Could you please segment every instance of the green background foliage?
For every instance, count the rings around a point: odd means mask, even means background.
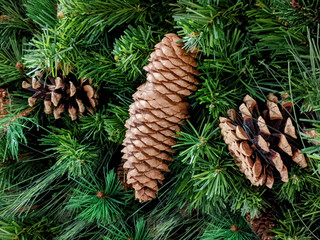
[[[315,0],[90,0],[0,0],[0,86],[8,91],[10,104],[6,108],[7,114],[0,119],[0,239],[9,240],[16,239],[31,240],[46,239],[73,240],[80,239],[129,240],[174,239],[193,240],[197,239],[238,240],[260,239],[252,231],[245,217],[249,213],[253,218],[266,209],[272,209],[278,222],[274,230],[277,239],[320,239],[320,144],[320,138],[307,136],[304,130],[311,129],[320,133],[320,51],[319,44],[320,2]],[[125,122],[129,117],[128,110],[137,87],[145,81],[146,73],[142,68],[147,64],[151,52],[164,35],[173,31],[181,37],[185,50],[198,49],[198,69],[200,73],[198,90],[190,97],[190,118],[177,133],[177,143],[174,147],[174,160],[169,166],[171,172],[165,174],[165,179],[156,199],[142,204],[135,200],[133,190],[126,190],[118,179],[117,170],[121,162],[121,145],[126,133]],[[308,166],[305,170],[293,165],[289,170],[289,183],[276,181],[272,189],[252,186],[235,164],[220,134],[218,117],[226,115],[228,109],[238,107],[246,93],[263,102],[269,93],[289,93],[296,107],[293,117],[298,127],[305,153],[308,157]],[[41,99],[26,117],[17,115],[28,108],[30,93],[21,88],[21,81],[31,79],[39,70],[56,76],[59,68],[66,75],[71,72],[79,78],[90,78],[100,95],[100,103],[94,115],[88,114],[73,122],[65,113],[59,121],[44,113]],[[232,231],[231,226],[237,226],[237,231]],[[103,191],[103,197],[96,194]]]

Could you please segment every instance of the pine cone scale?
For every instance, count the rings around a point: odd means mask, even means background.
[[[168,113],[165,112],[160,109],[147,109],[139,108],[138,109],[137,104],[132,104],[129,109],[129,113],[133,115],[136,114],[140,114],[142,115],[152,122],[151,118],[155,122],[160,121],[158,120],[165,119],[170,125],[170,123],[173,124],[179,123],[181,121],[181,117],[180,119],[179,116],[184,117],[188,115],[184,114],[175,114],[175,112],[172,112],[170,115],[170,112]]]

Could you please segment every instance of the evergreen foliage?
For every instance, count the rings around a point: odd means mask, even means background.
[[[246,216],[256,217],[266,209],[272,209],[278,223],[273,230],[277,239],[320,240],[320,84],[319,80],[320,64],[320,2],[316,0],[72,0],[0,0],[0,87],[7,91],[8,105],[0,98],[0,239],[17,239],[30,240],[55,239],[59,240],[80,239],[128,240],[211,239],[246,240],[260,238],[251,229]],[[131,96],[145,79],[145,66],[155,45],[169,32],[177,32],[186,50],[198,49],[197,57],[199,76],[198,90],[188,98],[190,119],[176,132],[177,142],[173,149],[174,160],[170,165],[156,199],[141,204],[134,200],[134,192],[123,183],[121,145],[125,137],[129,106],[133,101]],[[292,118],[303,147],[302,151],[308,158],[308,167],[303,169],[293,163],[289,169],[289,182],[275,181],[273,188],[256,187],[239,171],[220,133],[218,117],[226,116],[230,108],[237,109],[246,93],[265,102],[269,93],[288,93],[295,106]],[[99,104],[94,113],[85,115],[72,122],[65,112],[58,121],[44,113],[44,103],[39,100],[32,108],[28,107],[29,92],[21,87],[23,81],[30,82],[40,71],[56,77],[59,69],[65,77],[71,72],[79,79],[89,79],[99,94]]]
[[[135,30],[132,26],[129,26],[127,30],[124,31],[124,35],[120,37],[120,39],[115,40],[113,53],[117,68],[118,68],[125,72],[129,79],[135,79],[139,76],[143,75],[142,71],[142,67],[146,65],[150,54],[154,50],[154,45],[158,43],[161,39],[159,37],[159,29],[156,33],[152,32],[150,28],[146,30],[142,26],[138,26]],[[152,36],[158,33],[158,38],[155,38]]]
[[[93,179],[92,183],[86,180],[82,180],[84,183],[79,183],[79,187],[73,190],[74,192],[66,206],[67,209],[75,209],[79,211],[77,218],[88,221],[90,223],[94,221],[100,223],[110,223],[114,222],[122,217],[121,205],[124,205],[126,195],[121,193],[121,188],[118,179],[117,180],[116,175],[112,170],[105,176],[105,180],[103,184],[99,183],[98,179]]]
[[[248,240],[257,239],[257,237],[253,234],[252,234],[250,229],[244,218],[237,216],[238,217],[228,215],[228,212],[226,215],[222,215],[214,216],[211,222],[208,223],[208,227],[204,233],[202,239],[206,240],[213,239],[245,240],[248,239]]]

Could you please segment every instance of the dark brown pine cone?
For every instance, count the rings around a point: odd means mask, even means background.
[[[98,95],[91,85],[91,79],[86,80],[82,79],[78,80],[75,75],[71,73],[66,76],[64,76],[61,70],[58,70],[58,76],[55,78],[45,72],[46,73],[38,73],[36,77],[33,78],[31,83],[24,81],[22,84],[23,88],[27,89],[34,92],[33,96],[28,99],[29,105],[32,107],[38,99],[44,99],[45,113],[50,114],[52,113],[52,104],[53,106],[53,112],[55,119],[59,119],[63,112],[67,111],[72,120],[77,119],[77,116],[81,116],[87,111],[93,114],[94,110],[98,103]]]
[[[269,230],[272,230],[276,225],[276,220],[273,215],[272,212],[273,211],[266,211],[261,213],[256,217],[255,218],[251,218],[250,214],[248,212],[246,216],[247,221],[249,221],[250,222],[252,231],[256,233],[262,240],[267,240],[276,238],[274,233]]]
[[[272,188],[274,181],[274,176],[280,174],[281,179],[284,183],[288,181],[288,172],[287,168],[293,161],[303,168],[307,166],[306,158],[301,152],[301,141],[297,136],[296,129],[291,118],[293,107],[292,102],[284,99],[289,95],[283,95],[283,100],[279,103],[278,98],[274,95],[270,95],[265,108],[259,108],[257,102],[247,94],[239,108],[241,115],[232,109],[228,111],[229,118],[220,117],[220,124],[221,132],[232,156],[234,157],[236,164],[247,177],[253,185],[258,186],[265,184],[267,187]]]

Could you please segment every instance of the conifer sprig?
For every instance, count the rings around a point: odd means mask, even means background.
[[[44,240],[54,237],[59,231],[61,227],[57,227],[53,221],[46,218],[40,219],[25,219],[23,222],[5,219],[0,220],[0,235],[2,240],[23,239]]]
[[[259,238],[253,234],[248,224],[243,217],[239,216],[232,216],[227,213],[222,214],[217,216],[213,215],[212,220],[207,223],[207,227],[201,239],[207,240],[214,239],[238,240],[253,240]]]
[[[129,239],[142,240],[150,240],[154,239],[152,234],[150,231],[149,227],[146,222],[143,218],[137,218],[135,219],[134,220],[134,228],[130,228],[125,222],[121,222],[116,225],[112,225],[111,224],[109,228],[106,228],[107,232],[102,238],[104,240],[125,240]]]
[[[0,11],[1,15],[0,24],[0,44],[1,48],[6,46],[8,43],[8,39],[14,37],[12,38],[19,37],[29,37],[37,30],[31,21],[27,18],[26,14],[26,10],[23,6],[27,3],[27,0],[0,0]]]
[[[100,224],[107,223],[113,223],[121,218],[123,215],[121,208],[125,203],[128,195],[123,189],[120,185],[119,181],[116,177],[116,174],[112,170],[105,174],[103,181],[94,178],[91,182],[82,178],[82,182],[78,182],[79,188],[74,189],[71,197],[67,204],[66,208],[75,210],[79,211],[79,215],[75,218],[84,220],[90,223],[95,222]]]
[[[57,10],[56,8],[57,4],[57,0],[27,0],[25,6],[27,13],[26,15],[35,23],[39,25],[40,28],[50,27],[54,27],[56,24],[58,19],[57,18]]]
[[[22,79],[24,79],[23,65],[21,64],[22,60],[22,56],[23,52],[24,44],[26,44],[26,37],[21,40],[16,39],[12,36],[7,42],[7,47],[3,46],[0,52],[0,86],[7,86],[11,83],[14,83],[15,86],[19,86]],[[22,65],[22,69],[20,68]]]
[[[213,145],[211,141],[213,137],[218,133],[218,129],[214,127],[213,123],[205,123],[203,120],[198,130],[187,120],[189,127],[184,129],[184,131],[178,132],[179,138],[179,142],[173,147],[178,150],[182,149],[179,154],[179,157],[183,163],[191,164],[194,165],[199,159],[207,157],[210,159],[216,159],[218,156],[216,148]]]
[[[118,69],[123,71],[127,73],[127,78],[129,79],[136,80],[140,76],[144,75],[142,68],[147,64],[150,54],[154,49],[154,45],[160,41],[159,34],[160,30],[154,31],[149,27],[146,31],[141,25],[136,28],[129,26],[127,30],[124,31],[124,35],[117,39],[114,44],[114,48],[112,54],[114,55],[115,63]]]
[[[97,166],[97,161],[94,161],[99,158],[99,151],[96,146],[94,146],[91,144],[86,144],[82,143],[71,133],[67,131],[59,131],[65,134],[58,134],[52,133],[47,136],[42,140],[42,144],[48,146],[53,146],[46,151],[53,151],[57,158],[55,165],[58,169],[62,170],[61,174],[67,173],[69,177],[79,177],[84,176],[88,174],[93,174],[92,170]]]

